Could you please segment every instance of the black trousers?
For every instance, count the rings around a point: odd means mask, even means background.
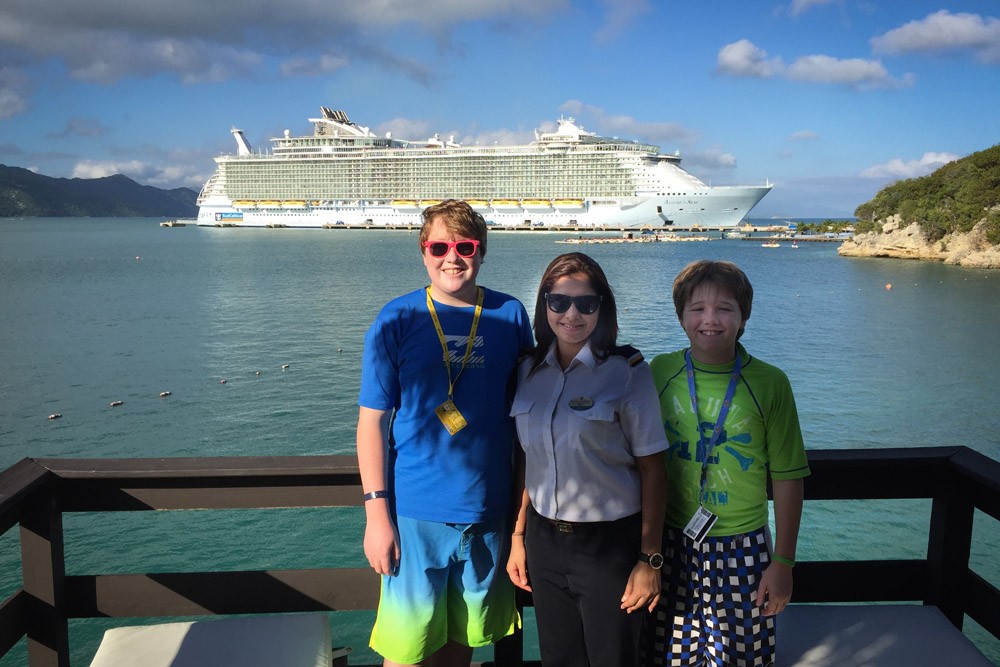
[[[629,576],[636,563],[641,544],[641,513],[612,522],[575,523],[558,527],[529,508],[525,540],[528,575],[532,588],[542,666],[547,667],[633,667],[637,664],[639,635],[646,611],[642,610],[628,614],[619,607]]]

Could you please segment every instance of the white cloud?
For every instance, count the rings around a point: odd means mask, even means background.
[[[108,129],[101,122],[93,118],[71,118],[67,120],[66,125],[61,131],[49,133],[47,136],[53,138],[80,137],[98,137],[108,134]]]
[[[391,132],[393,139],[418,141],[428,138],[434,134],[434,132],[427,121],[402,118],[393,118],[382,123],[372,131],[379,136],[384,136],[387,132]]]
[[[182,164],[153,163],[135,159],[118,161],[112,160],[82,160],[76,163],[72,170],[71,177],[84,179],[101,178],[121,174],[141,184],[168,189],[179,187],[179,183],[197,191],[209,176],[203,170],[203,165],[195,168]]]
[[[749,77],[768,78],[781,72],[784,68],[780,58],[768,59],[767,52],[761,49],[745,38],[721,48],[717,57],[717,70],[723,73],[743,77]]]
[[[929,174],[945,164],[959,159],[961,156],[949,153],[925,152],[919,159],[906,161],[899,158],[894,158],[884,163],[868,167],[861,172],[861,176],[866,178],[883,179],[887,178],[898,179],[913,178]]]
[[[317,58],[297,58],[289,60],[282,64],[281,69],[281,73],[285,75],[296,76],[315,76],[328,73],[333,72],[347,65],[349,61],[346,57],[330,55],[324,55]]]
[[[972,50],[982,62],[1000,64],[1000,19],[967,13],[952,14],[946,10],[940,10],[920,20],[910,22],[871,40],[873,50],[878,53],[925,53],[961,50]]]
[[[609,114],[602,108],[586,104],[578,100],[569,100],[560,106],[560,111],[580,118],[586,131],[593,131],[603,135],[650,142],[661,145],[678,143],[689,144],[698,138],[696,132],[677,123],[639,121],[630,116]]]
[[[460,143],[466,146],[474,146],[513,145],[529,143],[535,139],[534,132],[520,132],[508,129],[497,130],[480,132],[461,137]],[[555,130],[553,123],[553,126],[547,129],[539,129],[544,132]]]
[[[417,3],[410,0],[370,0],[366,2],[352,2],[338,3],[337,12],[353,23],[378,26],[418,23],[429,26],[499,18],[520,19],[539,18],[569,8],[570,0],[477,0],[473,3],[466,0],[423,0]],[[296,0],[281,6],[290,8],[299,5],[306,5],[323,13],[329,13],[329,3],[323,0]]]
[[[15,156],[22,156],[25,154],[23,149],[15,143],[0,143],[0,155]]]
[[[695,170],[700,169],[712,171],[722,171],[735,169],[737,165],[737,160],[734,154],[715,149],[711,149],[706,151],[695,151],[686,153],[682,156],[685,168],[690,171],[694,168]]]
[[[386,36],[396,29],[423,30],[426,35],[444,44],[446,32],[466,21],[522,22],[542,19],[569,9],[569,0],[421,0],[377,0],[331,4],[326,0],[286,0],[280,3],[261,2],[247,3],[240,0],[149,0],[124,4],[119,0],[46,0],[5,0],[0,6],[0,47],[22,60],[59,59],[77,79],[108,84],[129,76],[144,77],[167,73],[186,83],[213,82],[241,76],[254,76],[260,72],[260,63],[268,56],[284,59],[293,70],[335,44],[340,52],[314,62],[328,71],[338,66],[337,58],[355,58],[400,71],[425,84],[433,80],[428,66],[396,56]],[[610,15],[611,19],[637,13],[645,0],[628,0],[626,12]]]
[[[817,7],[835,2],[838,0],[792,0],[788,12],[792,17],[797,16],[815,7]]]
[[[137,160],[123,162],[105,161],[84,160],[74,165],[72,172],[72,178],[79,178],[87,179],[96,178],[101,178],[118,174],[127,174],[126,172],[136,173],[144,171],[147,165]]]
[[[879,61],[855,58],[847,59],[839,59],[824,55],[808,55],[797,59],[786,69],[785,76],[790,80],[838,84],[856,87],[897,88],[912,85],[912,76],[907,75],[900,79],[893,78]]]
[[[631,30],[637,19],[652,10],[649,0],[599,0],[605,9],[605,23],[595,34],[595,39],[599,44],[612,41],[621,35]]]
[[[27,108],[26,96],[28,87],[28,82],[26,77],[18,72],[7,67],[2,67],[0,71],[0,120],[14,116],[24,112]]]
[[[819,137],[816,132],[809,130],[799,130],[791,134],[788,140],[793,142],[817,140]]]
[[[901,88],[913,85],[913,76],[909,74],[897,79],[890,75],[880,61],[855,58],[839,59],[825,55],[808,55],[797,58],[792,64],[785,66],[781,57],[768,58],[767,52],[745,39],[721,47],[717,59],[717,72],[740,77],[760,78],[781,77],[795,81],[836,84],[859,88]]]

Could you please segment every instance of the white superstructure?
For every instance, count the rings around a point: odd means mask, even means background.
[[[679,155],[661,154],[657,146],[587,133],[571,118],[559,119],[556,132],[536,134],[536,140],[526,145],[465,147],[437,136],[422,142],[380,137],[350,120],[345,112],[322,107],[322,117],[310,119],[314,126],[313,135],[273,137],[270,152],[254,152],[240,129],[231,130],[237,142],[237,154],[216,157],[217,169],[199,194],[199,225],[318,227],[341,225],[406,226],[419,224],[421,210],[444,199],[466,200],[492,224],[506,226],[576,226],[582,228],[734,226],[768,193],[772,186],[709,186],[681,168]]]

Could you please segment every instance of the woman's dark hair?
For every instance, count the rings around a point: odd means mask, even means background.
[[[542,277],[536,299],[533,326],[537,346],[532,351],[532,369],[536,368],[545,358],[552,343],[556,337],[548,322],[545,296],[560,278],[576,274],[581,274],[586,276],[594,292],[602,297],[598,315],[598,322],[589,339],[590,346],[595,356],[600,359],[606,358],[616,345],[618,332],[617,312],[615,298],[604,272],[597,262],[584,253],[574,252],[560,255],[549,264]]]

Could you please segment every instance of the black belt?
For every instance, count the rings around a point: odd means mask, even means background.
[[[587,524],[576,523],[552,519],[539,515],[541,519],[553,526],[561,533],[575,533],[576,528]]]
[[[579,531],[592,530],[597,530],[608,527],[621,522],[625,522],[637,519],[641,514],[637,514],[610,521],[580,522],[572,522],[548,518],[538,513],[531,508],[538,518],[555,527],[558,532],[563,533],[574,533]]]

